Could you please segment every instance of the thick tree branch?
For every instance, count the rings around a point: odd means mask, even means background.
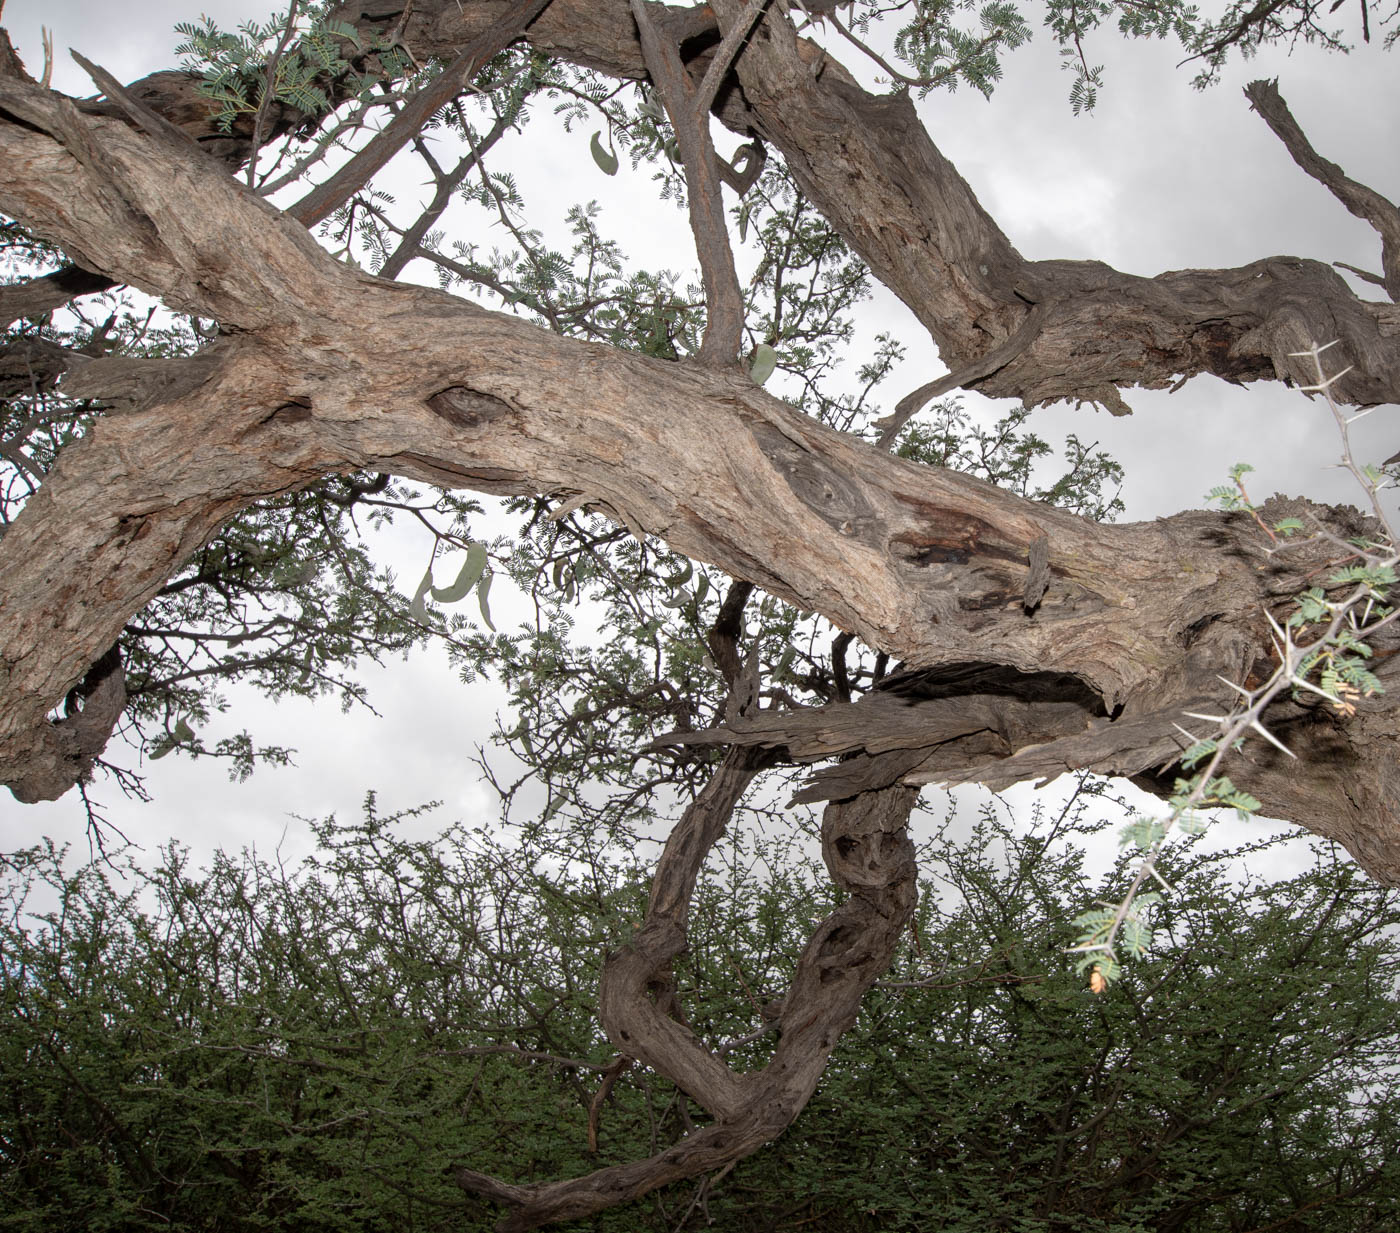
[[[434,80],[417,92],[379,134],[332,176],[289,209],[288,213],[307,226],[313,226],[346,202],[416,136],[428,120],[463,91],[469,81],[490,58],[520,38],[533,20],[547,7],[551,0],[523,0],[469,43]]]
[[[650,986],[669,986],[669,966],[685,945],[690,899],[703,862],[762,761],[752,750],[734,750],[676,826],[659,861],[646,919],[635,940],[606,963],[599,1010],[611,1038],[625,1054],[638,1056],[679,1085],[715,1116],[715,1122],[646,1160],[602,1169],[578,1178],[532,1186],[514,1186],[462,1166],[454,1174],[459,1185],[511,1208],[496,1228],[511,1233],[560,1220],[578,1218],[637,1197],[664,1184],[729,1166],[777,1136],[808,1103],[837,1041],[855,1019],[862,997],[888,966],[916,900],[916,868],[913,849],[904,828],[918,793],[906,788],[890,788],[827,807],[822,824],[823,857],[834,882],[850,897],[818,925],[801,956],[777,1022],[781,1038],[771,1062],[759,1071],[737,1075],[700,1042],[647,995]]]
[[[119,285],[111,279],[70,264],[51,274],[0,287],[0,329],[7,328],[17,320],[28,317],[41,317],[79,296],[102,292]]]
[[[1400,400],[1400,307],[1359,301],[1341,277],[1320,262],[1268,257],[1237,269],[1171,271],[1150,279],[1126,275],[1094,261],[1025,262],[930,139],[907,96],[877,97],[864,92],[837,62],[795,33],[783,13],[771,10],[753,32],[734,68],[743,90],[720,88],[715,112],[738,131],[757,133],[780,149],[800,186],[880,279],[905,301],[929,330],[950,370],[974,369],[1023,325],[1027,304],[1054,304],[1031,347],[972,384],[987,395],[1019,397],[1029,404],[1085,398],[1125,411],[1118,389],[1173,387],[1183,378],[1206,371],[1229,381],[1300,380],[1290,356],[1316,338],[1339,339],[1355,368],[1333,391],[1345,401],[1362,406]],[[526,39],[538,50],[628,80],[647,76],[628,0],[555,0],[528,29]],[[449,59],[513,9],[501,0],[417,0],[410,10],[383,15],[362,0],[354,0],[332,14],[369,34],[396,30],[417,56]],[[246,154],[247,136],[217,134],[189,79],[158,73],[130,89],[222,157]],[[699,71],[707,67],[721,34],[710,6],[667,10],[658,4],[648,11]],[[751,11],[737,0],[722,0],[718,8],[729,28]],[[273,118],[269,134],[300,121],[289,113]]]
[[[65,100],[12,79],[0,80],[0,157],[13,174],[0,183],[0,207],[93,268],[236,330],[193,358],[177,361],[94,360],[64,378],[72,396],[121,396],[126,406],[70,449],[0,542],[0,779],[18,785],[52,740],[47,715],[188,556],[239,508],[334,473],[369,470],[493,492],[581,491],[624,523],[829,619],[916,670],[1006,670],[1008,702],[1052,702],[1082,736],[1004,711],[981,747],[968,734],[940,745],[939,775],[988,778],[1119,760],[1169,739],[1174,709],[1229,696],[1216,674],[1245,684],[1269,645],[1260,607],[1296,593],[1311,562],[1274,552],[1250,519],[1195,513],[1140,526],[1099,526],[960,476],[896,459],[801,416],[733,371],[669,363],[558,337],[435,291],[386,283],[338,264],[297,225],[186,145],[157,141],[114,118],[81,115]],[[1379,877],[1400,878],[1393,705],[1386,699],[1354,720],[1311,723],[1329,771],[1308,790],[1248,768],[1236,777],[1273,811],[1343,840]],[[1048,674],[1075,687],[1050,698],[1028,696],[1023,686]],[[747,63],[774,21],[760,25],[740,64]],[[1032,613],[1025,598],[1045,587]]]

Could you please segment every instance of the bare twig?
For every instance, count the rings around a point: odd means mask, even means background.
[[[1246,87],[1244,92],[1251,104],[1285,146],[1298,166],[1328,189],[1352,214],[1368,222],[1380,234],[1382,241],[1382,284],[1392,300],[1400,302],[1400,209],[1378,192],[1349,178],[1341,168],[1318,154],[1308,140],[1279,93],[1276,80],[1257,80]]]
[[[1037,303],[1019,326],[1009,337],[977,359],[955,371],[922,386],[900,400],[892,414],[874,422],[881,432],[876,444],[879,449],[889,448],[907,421],[930,401],[992,375],[1013,361],[1032,345],[1039,333],[1049,308],[1047,303]]]

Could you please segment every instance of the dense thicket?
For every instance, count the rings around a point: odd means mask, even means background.
[[[197,870],[172,846],[155,869],[68,868],[47,848],[28,851],[6,875],[0,999],[0,1228],[26,1233],[89,1230],[487,1230],[493,1221],[451,1179],[462,1162],[518,1182],[549,1180],[655,1152],[705,1116],[663,1079],[619,1062],[592,1015],[600,954],[629,937],[646,898],[644,861],[567,874],[530,840],[453,827],[435,840],[404,839],[423,822],[378,816],[372,802],[360,823],[320,823],[315,856],[295,868],[246,851]],[[719,1178],[669,1186],[641,1205],[576,1225],[587,1229],[898,1230],[1196,1233],[1272,1229],[1383,1233],[1400,1213],[1400,1094],[1380,1078],[1400,1063],[1400,902],[1320,847],[1312,870],[1281,883],[1238,888],[1226,859],[1184,850],[1164,870],[1179,888],[1152,955],[1104,998],[1085,991],[1064,951],[1069,911],[1085,898],[1118,894],[1124,869],[1096,879],[1083,872],[1077,811],[1018,826],[993,805],[966,843],[932,837],[922,851],[931,881],[905,946],[838,1049],[816,1096],[791,1133]],[[675,973],[690,1021],[742,1072],[771,1055],[773,999],[785,986],[812,919],[831,908],[826,881],[809,865],[761,841],[727,843],[698,891],[689,949]]]

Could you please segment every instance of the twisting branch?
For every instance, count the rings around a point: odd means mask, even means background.
[[[706,857],[725,830],[737,804],[758,773],[777,759],[770,752],[732,747],[672,831],[657,866],[645,919],[633,941],[605,961],[599,996],[599,1018],[619,1052],[589,1112],[589,1148],[596,1151],[596,1112],[615,1078],[635,1058],[668,1077],[716,1120],[648,1159],[601,1169],[575,1179],[535,1186],[512,1185],[463,1166],[455,1171],[459,1186],[512,1208],[496,1228],[514,1231],[584,1216],[629,1200],[669,1182],[728,1169],[780,1133],[807,1104],[839,1037],[854,1021],[863,994],[887,968],[916,900],[916,866],[905,826],[918,792],[897,786],[828,805],[822,825],[823,859],[846,901],[818,925],[799,959],[791,987],[773,1024],[782,1035],[769,1065],[756,1072],[737,1074],[682,1021],[672,977],[672,964],[686,947],[690,904]],[[753,654],[732,683],[725,710],[734,718],[756,706],[759,683]],[[734,586],[710,635],[712,645],[728,644],[729,658],[738,659],[732,631],[749,586]]]
[[[681,60],[678,47],[660,33],[647,10],[646,0],[630,0],[647,68],[675,131],[686,179],[689,211],[706,296],[707,324],[697,358],[710,367],[723,367],[734,363],[742,340],[743,300],[725,220],[718,160],[710,134],[708,108],[700,102],[710,78],[708,73],[699,93]],[[721,56],[716,56],[711,71],[721,64]]]
[[[1285,146],[1299,167],[1326,187],[1355,216],[1367,221],[1381,235],[1383,279],[1379,280],[1393,301],[1400,302],[1400,209],[1378,192],[1349,178],[1341,167],[1319,155],[1308,140],[1280,94],[1275,80],[1254,80],[1243,91],[1251,104]]]
[[[709,848],[722,833],[732,808],[757,770],[751,751],[732,750],[673,832],[657,870],[646,921],[633,943],[608,961],[600,1007],[612,1039],[627,1053],[642,1044],[656,1067],[716,1114],[716,1120],[648,1159],[602,1169],[581,1177],[537,1186],[513,1185],[463,1166],[454,1172],[460,1187],[513,1208],[496,1226],[503,1233],[514,1233],[561,1220],[579,1218],[635,1198],[669,1182],[726,1169],[780,1134],[809,1102],[836,1042],[854,1021],[865,992],[888,967],[916,902],[916,864],[905,826],[918,792],[897,786],[828,805],[822,823],[823,856],[834,881],[849,897],[818,925],[803,952],[777,1021],[781,1038],[770,1063],[760,1071],[737,1075],[678,1022],[665,1018],[649,994],[654,986],[669,989],[669,966],[686,942],[685,921],[694,884]],[[719,1080],[713,1088],[698,1078],[703,1073]]]

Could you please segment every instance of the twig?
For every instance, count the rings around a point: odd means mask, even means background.
[[[262,94],[255,115],[246,171],[246,182],[250,189],[256,188],[256,166],[265,121],[269,107],[276,97],[276,73],[296,31],[296,22],[301,0],[292,0],[288,8],[285,25],[277,44],[268,60],[265,72]]]

